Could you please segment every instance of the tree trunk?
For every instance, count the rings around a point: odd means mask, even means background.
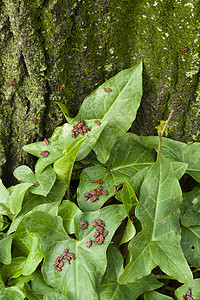
[[[27,164],[33,167],[35,162],[34,158],[21,149],[23,145],[50,137],[57,126],[63,124],[64,120],[56,101],[66,104],[73,115],[77,113],[83,99],[102,83],[123,69],[130,67],[142,59],[144,63],[143,84],[144,92],[140,109],[131,130],[141,135],[153,135],[157,133],[155,127],[162,120],[167,118],[172,108],[176,111],[170,124],[173,130],[169,136],[177,140],[190,142],[200,140],[199,133],[200,94],[199,77],[199,2],[194,0],[187,1],[165,0],[150,1],[132,0],[121,1],[101,0],[50,0],[0,0],[0,98],[1,102],[0,113],[0,174],[6,187],[14,183],[12,172],[18,165]],[[37,125],[32,121],[37,119]]]

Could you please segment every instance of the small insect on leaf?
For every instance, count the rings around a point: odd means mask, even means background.
[[[103,193],[101,194],[108,195],[108,192],[105,190],[100,191]]]
[[[44,140],[45,145],[48,145],[48,142],[46,138]]]
[[[97,120],[95,120],[94,123],[99,126],[102,124]]]
[[[33,123],[36,125],[38,123],[37,119],[33,119]]]
[[[87,242],[86,245],[87,248],[90,248],[92,244],[92,241],[91,240]]]
[[[32,185],[34,185],[34,187],[38,187],[39,185],[40,184],[36,182]]]
[[[108,88],[104,88],[104,91],[108,93],[112,92],[112,89]]]
[[[117,189],[115,185],[113,188],[113,192],[116,193],[117,191]]]
[[[60,86],[61,86],[58,82],[57,89],[59,92],[60,90]]]
[[[99,219],[95,219],[95,222],[100,226],[104,227],[106,225]]]
[[[185,48],[180,51],[183,53],[184,53],[188,51],[188,48]]]
[[[12,80],[11,78],[10,83],[11,85],[15,85],[13,78]]]
[[[43,151],[39,154],[44,158],[46,158],[49,154],[49,152],[47,151]]]

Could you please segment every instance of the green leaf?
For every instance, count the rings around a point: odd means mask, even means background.
[[[38,175],[35,175],[29,167],[25,165],[23,165],[19,167],[13,172],[13,174],[20,182],[27,183],[33,183],[37,182],[39,185],[38,187],[34,187],[34,186],[29,189],[31,193],[40,195],[47,196],[47,195],[53,186],[56,180],[56,175],[54,171],[51,166],[46,167],[43,172]]]
[[[34,293],[39,299],[44,299],[43,297],[45,294],[52,293],[52,292],[55,293],[59,291],[55,288],[53,288],[49,286],[45,283],[41,273],[39,270],[37,270],[33,273],[31,281],[31,286]],[[61,297],[61,294],[60,295]]]
[[[14,257],[9,265],[3,265],[2,269],[1,270],[1,275],[4,282],[8,279],[15,278],[19,277],[22,273],[22,270],[26,260],[26,257]]]
[[[131,133],[127,133],[119,138],[115,144],[111,152],[110,158],[106,164],[111,167],[107,168],[100,166],[90,167],[83,170],[81,174],[79,187],[77,191],[78,195],[78,202],[79,206],[82,211],[93,211],[99,209],[109,198],[115,194],[113,191],[113,187],[124,181],[131,182],[133,177],[136,173],[144,168],[151,166],[155,160],[155,152],[138,141],[137,137]],[[104,190],[108,191],[108,196],[101,194],[99,199],[92,203],[88,200],[87,202],[83,201],[84,193],[88,192],[98,187],[98,183],[92,183],[91,180],[96,178],[102,180],[102,185]]]
[[[84,100],[78,113],[74,120],[91,119],[101,119],[109,122],[103,131],[94,149],[97,155],[98,160],[104,163],[108,160],[111,150],[118,137],[124,134],[130,127],[136,116],[137,111],[140,105],[142,94],[142,61],[141,61],[133,67],[122,71],[104,83],[99,87],[90,95]],[[104,92],[104,88],[109,88],[113,91],[109,93]]]
[[[146,300],[171,300],[169,299],[173,300],[174,299],[170,297],[159,293],[155,291],[151,292],[149,292],[145,293],[144,298]]]
[[[69,123],[73,118],[70,117],[70,113],[66,105],[60,102],[56,102],[55,100],[56,105],[57,103],[58,105],[59,106],[67,121]]]
[[[10,211],[10,203],[9,201],[10,195],[8,191],[3,184],[1,178],[0,181],[0,214],[6,215],[10,217],[12,220],[12,213]]]
[[[120,240],[120,245],[121,245],[128,242],[129,241],[135,236],[136,232],[135,226],[133,225],[132,221],[128,218],[127,224],[125,229],[121,242]]]
[[[54,202],[58,202],[60,203],[65,195],[67,189],[67,185],[66,181],[62,180],[59,180],[57,179],[54,184],[52,188],[48,194],[47,196],[48,200]]]
[[[71,234],[75,233],[75,228],[74,217],[77,215],[81,214],[81,210],[72,202],[68,200],[64,200],[60,206],[58,208],[58,215],[62,217],[63,223],[63,225],[68,234]]]
[[[53,134],[51,138],[48,139],[48,146],[43,142],[38,142],[31,144],[23,146],[23,150],[24,150],[38,157],[39,158],[35,166],[35,173],[38,174],[42,172],[47,166],[55,162],[65,154],[65,150],[68,146],[74,142],[72,135],[73,124],[67,124],[66,122],[63,126],[57,127]],[[85,120],[85,124],[92,129],[84,135],[88,137],[83,143],[79,151],[76,160],[80,160],[86,157],[93,148],[97,141],[102,131],[106,125],[108,121],[101,121],[101,126],[95,125],[94,120]],[[43,158],[40,153],[43,151],[47,151],[49,153],[47,157]],[[79,135],[74,140],[79,140],[83,136]]]
[[[67,187],[69,188],[70,181],[74,163],[75,160],[78,152],[82,144],[86,138],[86,137],[79,138],[81,139],[76,140],[67,147],[65,151],[65,155],[59,159],[54,163],[54,171],[56,172],[57,176],[58,179],[65,180],[67,183]]]
[[[26,225],[28,229],[36,234],[40,242],[41,249],[44,254],[44,264],[42,268],[42,273],[47,284],[51,286],[59,289],[62,294],[71,300],[88,299],[94,300],[99,298],[96,292],[96,288],[100,282],[105,271],[106,265],[106,251],[114,233],[119,226],[126,215],[122,205],[112,205],[112,207],[106,207],[97,212],[87,213],[76,216],[76,232],[77,240],[70,238],[65,231],[62,224],[62,219],[59,217],[54,217],[47,213],[35,212],[26,218]],[[106,220],[105,228],[108,232],[103,244],[99,245],[94,243],[90,248],[86,248],[86,244],[93,236],[95,229],[90,222],[99,217],[102,221]],[[69,249],[69,251],[75,254],[75,259],[71,261],[69,265],[64,265],[61,272],[54,270],[53,264],[58,256],[62,253],[64,249]],[[82,230],[80,223],[81,220],[86,220],[89,225],[86,231]]]
[[[147,291],[151,291],[158,288],[162,286],[162,283],[158,282],[154,276],[152,275],[147,276],[132,283],[126,284],[121,284],[118,282],[118,278],[123,271],[123,258],[121,254],[118,249],[111,245],[110,244],[108,251],[107,258],[108,256],[107,268],[106,272],[103,278],[98,290],[100,298],[100,300],[134,300],[139,298],[137,297]]]
[[[200,162],[199,164],[200,158],[200,143],[187,144],[182,142],[177,141],[166,138],[162,138],[162,142],[161,153],[165,156],[176,161],[181,162],[189,164],[188,165],[186,172],[187,173],[191,175],[196,181],[200,182]],[[139,138],[146,144],[150,146],[153,146],[157,151],[158,147],[158,137],[152,136],[143,136]]]
[[[26,214],[30,212],[33,208],[38,206],[38,205],[50,202],[49,200],[48,202],[48,198],[46,198],[40,195],[35,195],[31,193],[27,192],[27,193],[24,198],[23,205],[23,206],[21,210],[14,218],[8,231],[8,235],[9,234],[15,231],[17,228],[20,222],[24,217]],[[46,204],[45,205],[46,207]]]
[[[21,300],[25,299],[25,295],[23,289],[16,287],[11,287],[7,288],[0,290],[0,299],[3,300]]]
[[[191,288],[191,295],[192,299],[197,300],[199,300],[200,298],[200,288],[199,290],[200,282],[200,278],[196,278],[198,279],[195,279],[191,285],[189,285],[185,284],[178,288],[175,292],[175,296],[176,296],[178,300],[182,300],[183,299],[183,295],[187,295],[186,294],[189,288],[190,290]]]
[[[7,234],[0,233],[0,262],[2,262],[2,263],[7,265],[11,263],[11,248],[12,240],[12,236],[7,236]]]
[[[21,209],[22,204],[25,194],[27,191],[32,185],[32,183],[20,183],[22,184],[15,185],[12,190],[12,192],[10,196],[10,208],[11,212],[15,215],[19,213]]]
[[[129,216],[129,213],[133,207],[134,207],[138,204],[138,200],[134,191],[130,184],[125,180],[124,181],[123,187],[116,195],[116,199],[122,202],[124,206],[127,216]]]
[[[183,227],[180,229],[182,229],[181,234],[181,245],[185,256],[188,262],[193,266],[197,268],[200,268],[200,257],[199,253],[200,245],[200,226],[192,226],[187,228]]]
[[[61,294],[55,293],[48,293],[50,294],[46,294],[43,299],[44,300],[70,300],[70,299]]]
[[[179,206],[181,205],[182,197],[181,189],[170,162],[160,154],[156,162],[151,168],[147,174],[140,190],[140,201],[136,209],[135,214],[142,224],[142,230],[129,244],[129,250],[131,253],[131,260],[126,267],[119,279],[121,283],[126,283],[149,274],[152,268],[158,264],[162,271],[171,276],[184,283],[191,284],[193,279],[191,271],[183,254],[181,249],[180,242],[181,239],[179,221]]]
[[[183,204],[182,206],[185,211],[184,212],[181,218],[181,224],[186,227],[191,226],[200,226],[200,189],[199,187],[195,187],[192,191],[187,193],[183,193]]]

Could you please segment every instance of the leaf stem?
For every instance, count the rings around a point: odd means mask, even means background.
[[[165,124],[161,133],[159,132],[158,131],[159,140],[158,153],[160,153],[161,149],[162,137],[170,120],[172,118],[174,110],[172,110]]]
[[[176,278],[166,275],[156,275],[154,276],[158,279],[167,279],[170,280],[168,279],[173,280],[178,280]]]

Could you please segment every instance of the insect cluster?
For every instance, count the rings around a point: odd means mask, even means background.
[[[82,121],[78,120],[77,124],[73,125],[72,133],[72,137],[75,138],[78,134],[83,135],[88,131],[92,131],[91,130],[87,125],[86,127],[85,122],[83,119]]]
[[[102,244],[104,241],[105,236],[108,234],[108,231],[104,229],[105,225],[100,219],[94,219],[96,220],[92,222],[92,225],[96,228],[96,232],[94,234],[94,242],[98,244]],[[82,230],[88,228],[88,222],[87,222],[83,220],[83,221],[80,222],[80,225],[82,225]],[[86,247],[89,248],[90,248],[92,244],[92,240],[90,240],[86,243]]]
[[[193,300],[193,298],[191,296],[191,291],[189,288],[186,294],[187,295],[183,295],[183,300]]]
[[[107,195],[108,193],[105,189],[104,191],[102,186],[100,186],[95,189],[88,192],[90,193],[84,193],[84,197],[83,201],[87,201],[90,197],[92,199],[89,201],[93,202],[97,200],[101,194]],[[102,184],[102,181],[98,179],[94,179],[90,181],[94,183]]]
[[[70,260],[75,258],[74,254],[70,252],[68,252],[68,249],[65,249],[62,254],[55,259],[55,263],[53,265],[56,271],[60,272],[61,271],[63,266],[64,266],[64,263],[70,264]]]

